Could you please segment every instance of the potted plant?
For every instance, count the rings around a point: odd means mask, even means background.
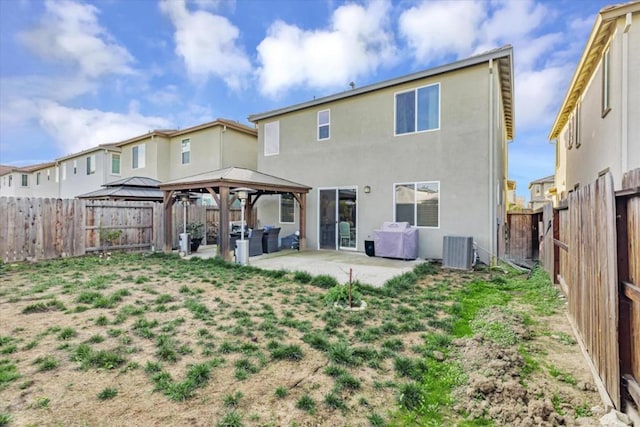
[[[200,245],[204,236],[204,224],[199,222],[192,222],[187,224],[186,230],[189,235],[190,239],[190,246],[191,252],[196,252]]]

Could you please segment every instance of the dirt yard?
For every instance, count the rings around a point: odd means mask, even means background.
[[[562,299],[539,273],[530,279],[512,272],[450,272],[427,266],[388,282],[383,289],[359,288],[368,306],[362,313],[335,309],[324,297],[334,284],[328,277],[240,268],[211,260],[185,261],[168,256],[118,255],[109,260],[91,257],[26,265],[0,265],[0,425],[32,426],[347,426],[420,425],[597,425],[599,400],[588,370],[566,320]]]

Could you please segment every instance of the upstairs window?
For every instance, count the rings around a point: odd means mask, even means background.
[[[145,144],[141,144],[136,146],[132,147],[132,168],[134,169],[145,168]]]
[[[55,169],[55,182],[58,183],[59,181],[59,166],[56,166]]]
[[[62,179],[63,181],[66,180],[66,162],[62,162],[60,166],[61,168],[62,175]]]
[[[41,183],[41,172],[37,172],[36,175],[36,184],[38,187]]]
[[[21,174],[21,186],[24,187],[28,187],[28,175],[26,174]]]
[[[86,158],[86,174],[89,175],[95,174],[96,170],[96,159],[95,155],[91,155]]]
[[[395,94],[395,134],[397,135],[434,130],[440,129],[440,85],[439,83]]]
[[[602,64],[602,117],[605,117],[611,109],[610,102],[610,50],[608,49],[603,53]]]
[[[118,175],[120,174],[120,154],[115,153],[111,153],[111,174]]]
[[[266,156],[279,155],[279,121],[273,121],[275,122],[265,123],[264,128],[264,155]]]
[[[73,163],[73,174],[76,175],[77,173],[77,160],[74,160]]]
[[[190,139],[183,139],[181,143],[181,162],[183,165],[191,163],[190,162]]]
[[[12,185],[12,175],[9,175],[8,180],[8,187],[11,187]]]
[[[281,194],[280,199],[280,223],[294,223],[294,216],[295,204],[293,195],[290,193],[285,194]]]
[[[50,174],[51,176],[50,172],[50,169],[47,169],[47,181],[50,181]]]
[[[330,139],[330,110],[323,110],[318,112],[317,116],[318,128],[318,137],[317,135],[318,140],[326,140]]]
[[[409,222],[411,226],[439,228],[439,182],[419,182],[413,183],[395,184],[395,221],[400,222]]]

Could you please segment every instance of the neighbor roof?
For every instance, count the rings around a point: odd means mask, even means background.
[[[178,136],[217,126],[224,126],[249,135],[254,136],[258,134],[256,129],[228,119],[217,118],[216,120],[180,130],[170,129],[166,129],[150,131],[149,133],[141,135],[116,143],[119,147],[143,140],[153,136],[159,136],[167,138]]]
[[[248,119],[255,123],[261,120],[343,99],[379,90],[417,80],[465,68],[493,60],[499,61],[499,74],[502,90],[503,108],[506,125],[507,139],[512,140],[514,136],[513,59],[513,49],[511,44],[503,47],[461,60],[415,73],[339,93],[275,110],[250,115]]]
[[[532,185],[536,184],[553,183],[554,183],[555,179],[555,175],[551,175],[549,176],[532,181],[529,184],[529,189]]]
[[[567,122],[570,114],[575,109],[577,101],[591,78],[600,60],[611,35],[615,29],[616,22],[618,18],[627,14],[640,12],[640,1],[634,1],[629,3],[618,5],[608,6],[600,10],[590,36],[588,40],[570,84],[561,107],[556,117],[549,136],[550,140],[556,139]]]

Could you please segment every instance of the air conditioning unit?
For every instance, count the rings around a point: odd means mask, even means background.
[[[472,266],[474,254],[473,245],[473,238],[466,236],[444,236],[443,247],[443,260],[442,264],[444,268],[458,269],[465,270],[470,270]]]

